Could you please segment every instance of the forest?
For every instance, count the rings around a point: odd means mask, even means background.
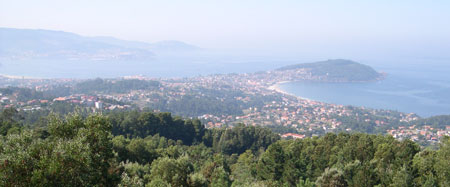
[[[105,114],[88,113],[81,111],[76,111],[66,115],[51,113],[32,125],[23,125],[23,118],[15,108],[7,108],[0,113],[0,186],[450,186],[450,138],[444,137],[438,149],[421,148],[418,144],[409,140],[400,141],[388,136],[355,133],[351,134],[343,133],[335,134],[329,133],[324,136],[293,140],[281,139],[279,135],[266,128],[241,124],[231,128],[206,129],[200,121],[195,119],[185,119],[166,113],[157,113],[146,111],[118,111]]]
[[[355,62],[350,60],[342,59],[331,59],[329,60],[311,63],[306,63],[286,66],[276,69],[279,71],[283,71],[303,68],[308,69],[311,74],[315,76],[326,76],[327,81],[335,82],[333,81],[356,82],[373,81],[383,76],[377,72],[369,66]]]

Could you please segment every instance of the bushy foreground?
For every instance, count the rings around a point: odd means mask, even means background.
[[[322,137],[309,138],[301,140],[280,140],[279,136],[264,128],[239,125],[231,129],[205,129],[198,121],[174,118],[168,113],[137,112],[116,114],[108,116],[93,115],[86,117],[74,114],[62,118],[54,115],[48,118],[48,123],[45,127],[8,131],[5,136],[1,136],[0,147],[0,186],[378,186],[450,186],[450,139],[446,137],[438,150],[421,149],[417,144],[409,140],[398,141],[391,137],[365,134],[328,134]]]

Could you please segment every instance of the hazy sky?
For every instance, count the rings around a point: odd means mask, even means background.
[[[0,27],[29,28],[59,30],[67,31],[89,36],[112,36],[124,39],[152,42],[162,40],[180,40],[206,48],[240,48],[244,49],[261,48],[274,49],[294,47],[305,48],[311,47],[319,48],[323,46],[355,49],[362,46],[381,46],[385,43],[400,43],[405,46],[447,46],[450,41],[450,0],[384,0],[362,1],[337,0],[333,1],[317,0],[306,1],[298,0],[224,0],[220,1],[206,0],[76,0],[0,0]]]

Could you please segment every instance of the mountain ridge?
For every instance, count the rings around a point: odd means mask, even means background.
[[[199,49],[200,48],[179,41],[148,43],[144,42],[123,40],[117,38],[104,36],[90,37],[79,35],[71,32],[39,29],[27,29],[5,28],[0,28],[0,58],[5,59],[47,59],[70,60],[76,59],[91,60],[148,60],[154,58],[158,53],[169,52],[190,51]]]

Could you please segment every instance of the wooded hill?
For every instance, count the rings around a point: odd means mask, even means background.
[[[175,118],[168,113],[135,112],[112,113],[107,116],[93,115],[86,117],[75,113],[64,117],[50,115],[42,126],[24,127],[18,124],[13,109],[10,115],[1,115],[1,124],[7,134],[0,136],[0,186],[450,186],[450,137],[443,138],[441,146],[438,150],[420,149],[419,145],[409,140],[398,141],[389,136],[361,134],[328,134],[324,136],[297,140],[280,140],[278,135],[265,128],[239,125],[231,129],[205,129],[198,120]]]
[[[373,81],[381,78],[383,75],[375,71],[372,67],[349,60],[341,59],[336,59],[332,60],[329,60],[311,63],[305,63],[287,66],[277,69],[277,71],[282,71],[306,68],[313,76],[323,76],[327,77],[327,80],[332,81],[358,82]]]

